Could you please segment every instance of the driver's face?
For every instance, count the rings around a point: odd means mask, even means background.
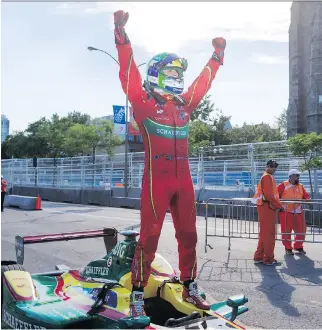
[[[163,73],[168,76],[171,77],[178,78],[179,76],[178,72],[176,70],[166,69],[168,70],[163,70]]]

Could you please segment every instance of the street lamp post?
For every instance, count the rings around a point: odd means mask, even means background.
[[[128,96],[126,93],[126,112],[125,116],[126,120],[125,143],[125,168],[124,179],[125,183],[124,185],[125,193],[125,197],[128,197],[128,151],[129,147],[128,134],[128,107],[129,99],[128,101]],[[119,65],[120,65],[118,60],[109,53],[103,50],[93,47],[88,47],[88,50],[93,51],[98,51],[103,53],[107,55],[111,58]],[[145,63],[145,62],[140,64],[136,67],[139,67],[147,63]]]

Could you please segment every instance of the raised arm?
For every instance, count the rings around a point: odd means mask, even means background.
[[[226,45],[226,40],[223,38],[216,38],[212,40],[212,44],[215,50],[211,58],[198,77],[194,81],[192,85],[188,88],[187,92],[183,94],[183,97],[187,103],[188,107],[187,111],[191,112],[196,109],[202,99],[208,92],[219,68],[223,64],[224,56],[224,52]]]
[[[130,102],[134,103],[142,100],[143,94],[142,82],[140,73],[136,64],[133,57],[133,51],[128,37],[125,31],[124,27],[128,20],[129,14],[121,10],[114,13],[114,20],[115,28],[114,30],[116,47],[118,52],[118,57],[120,65],[119,75],[122,87]]]

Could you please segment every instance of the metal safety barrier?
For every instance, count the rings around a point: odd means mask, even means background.
[[[105,154],[77,157],[47,158],[38,158],[36,166],[33,159],[7,159],[1,161],[1,173],[11,188],[17,186],[68,189],[87,189],[104,190],[107,184],[112,187],[125,183],[125,173],[127,173],[128,185],[132,188],[141,188],[141,183],[144,170],[144,152],[128,153],[128,171],[125,171],[125,154],[116,154],[111,157]],[[288,171],[293,168],[300,168],[304,161],[303,157],[293,157],[285,140],[268,142],[227,145],[213,145],[210,149],[201,148],[198,152],[189,154],[189,162],[192,180],[196,189],[201,189],[227,191],[253,191],[256,185],[266,168],[267,159],[273,158],[280,164],[274,178],[278,182],[282,182],[288,179]],[[322,193],[322,169],[312,171],[311,180],[307,171],[303,172],[301,176],[301,183],[309,190],[313,190],[316,195]]]
[[[205,202],[205,245],[204,243],[205,252],[207,252],[207,248],[214,249],[208,242],[209,237],[228,237],[228,250],[231,250],[231,238],[250,239],[258,239],[259,231],[259,225],[256,205],[251,203],[252,198],[234,198],[230,199],[210,198]],[[276,240],[281,241],[294,241],[295,237],[298,241],[316,243],[322,243],[322,200],[313,200],[309,201],[299,200],[294,201],[288,200],[280,200],[285,208],[289,205],[300,204],[305,224],[303,232],[297,230],[300,226],[302,220],[298,220],[298,213],[292,213],[276,211]],[[281,227],[281,216],[287,214],[287,221],[289,225],[282,232]],[[300,238],[305,234],[305,239]],[[294,231],[288,231],[290,227]]]

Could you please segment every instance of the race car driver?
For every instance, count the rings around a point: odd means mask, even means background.
[[[133,57],[132,47],[124,28],[129,16],[125,11],[118,11],[114,13],[115,28],[114,32],[120,67],[119,75],[122,87],[132,105],[135,120],[142,134],[145,152],[145,166],[142,182],[141,205],[141,223],[140,236],[136,249],[132,265],[132,283],[133,287],[130,302],[130,316],[138,316],[145,315],[144,306],[144,288],[147,284],[166,212],[169,205],[173,219],[178,247],[179,258],[180,280],[184,283],[183,294],[183,300],[193,304],[198,308],[206,310],[210,308],[209,304],[202,298],[195,282],[197,266],[196,255],[197,234],[196,229],[196,214],[194,189],[189,168],[188,155],[188,126],[190,115],[209,90],[219,68],[223,63],[226,41],[222,38],[215,38],[212,42],[214,52],[206,65],[191,87],[184,94],[184,73],[187,68],[187,61],[172,53],[162,53],[153,57],[147,66],[147,78],[142,87],[141,77]]]

